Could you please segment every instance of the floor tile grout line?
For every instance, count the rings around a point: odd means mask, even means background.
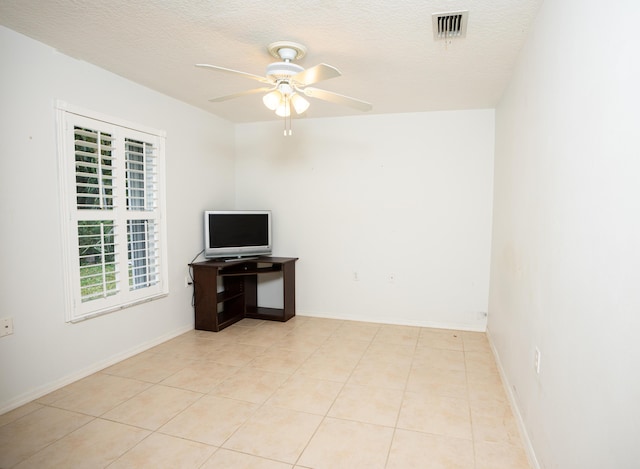
[[[21,464],[41,452],[54,445],[63,439],[67,437],[78,430],[85,427],[94,421],[98,419],[98,417],[92,416],[85,414],[80,414],[92,418],[86,422],[61,436],[55,440],[38,449],[38,450],[27,456],[20,461],[16,462],[16,463],[13,467],[17,466],[17,465]],[[66,410],[64,409],[55,408],[61,410]],[[51,407],[50,405],[46,407]]]
[[[355,365],[354,366],[348,376],[344,381],[340,389],[336,394],[331,405],[327,409],[320,422],[310,437],[294,463],[293,467],[297,466],[308,447],[323,424],[328,418],[333,418],[328,415],[331,410],[335,404],[342,391],[343,391],[358,365],[361,361],[366,352],[370,348],[373,338],[372,338]],[[324,343],[328,341],[331,336],[344,325],[344,321],[341,326],[332,332],[327,338]]]
[[[34,412],[41,409],[43,407],[52,407],[46,404],[42,403],[41,403],[36,400],[23,404],[25,405],[32,404],[32,403],[37,405],[41,407],[37,407],[22,415],[4,423],[4,424],[0,425],[0,429],[5,426],[8,425],[12,424],[30,415]],[[1,415],[5,415],[13,411],[9,411],[5,414]]]
[[[474,468],[477,467],[477,455],[475,439],[475,434],[474,427],[471,410],[470,399],[470,395],[468,375],[468,369],[466,359],[466,352],[463,351],[465,371],[465,378],[466,390],[468,406],[468,410],[471,434],[471,442],[473,454],[473,458]]]
[[[149,431],[149,434],[147,435],[141,440],[134,445],[129,448],[123,453],[121,454],[107,465],[105,468],[106,469],[114,464],[119,460],[132,451],[139,445],[144,441],[151,437],[152,435],[156,434],[156,431]],[[138,428],[140,427],[135,427]]]
[[[256,407],[246,419],[222,442],[219,448],[223,448],[229,450],[233,450],[229,448],[225,448],[224,446],[236,433],[242,429],[251,418],[258,413],[260,409],[264,408],[268,401],[278,390],[282,388],[282,386],[296,373],[294,372],[289,374],[289,377],[274,390],[268,397],[264,399],[264,401],[256,406]],[[240,369],[248,367],[252,360],[243,365]],[[270,348],[274,346],[274,343],[270,346],[265,348],[264,353],[266,353]],[[322,342],[323,344],[329,339],[330,335]],[[319,345],[314,352],[315,353],[321,345]],[[298,370],[302,364],[295,369]],[[291,331],[285,335],[289,335]],[[298,457],[299,458],[304,449]],[[311,355],[307,359],[311,358]],[[248,454],[247,452],[242,454]],[[284,462],[283,460],[278,462]],[[294,463],[292,467],[296,465]],[[246,402],[245,400],[241,402]],[[254,326],[257,327],[259,326]],[[316,414],[311,414],[314,415]],[[317,432],[317,427],[316,430]]]
[[[463,347],[463,352],[465,371],[465,379],[467,391],[467,400],[469,404],[468,408],[469,414],[469,419],[471,426],[471,440],[473,453],[474,467],[476,469],[478,465],[477,456],[477,447],[476,443],[474,423],[473,416],[471,410],[471,395],[470,391],[469,382],[467,360],[467,352],[465,343],[464,339],[464,335],[462,335]]]
[[[243,422],[219,445],[215,446],[215,450],[212,454],[201,466],[205,464],[210,459],[218,452],[223,449],[227,451],[232,451],[243,454],[253,455],[232,449],[228,448],[224,448],[224,445],[252,418],[259,410],[263,408],[266,403],[284,383],[284,382],[260,404],[256,406]],[[222,380],[218,385],[221,384],[241,370],[250,366],[250,364],[256,357],[241,366],[231,375]],[[200,400],[206,395],[211,395],[217,385],[216,384],[209,392],[205,394],[181,412],[172,418],[169,422]],[[228,397],[225,399],[230,399],[239,402],[247,403],[248,401]],[[273,343],[270,347],[265,347],[265,350],[261,353],[264,354],[274,346]],[[259,327],[259,325],[256,325],[246,329],[253,330]],[[234,341],[234,345],[246,345],[240,342]],[[160,427],[155,431],[161,433],[160,430],[166,423]],[[294,374],[291,373],[285,382]],[[285,461],[273,460],[279,462],[283,462]],[[186,439],[193,442],[194,440]],[[264,459],[270,459],[269,457]],[[252,344],[245,344],[248,345]]]
[[[157,428],[155,430],[151,430],[149,434],[140,442],[130,449],[131,450],[147,438],[152,435],[157,433],[160,434],[170,436],[176,438],[181,438],[174,435],[162,432],[161,429],[170,422],[172,421],[200,401],[212,391],[213,389],[208,393],[198,393],[202,394],[194,401],[175,415],[162,424]],[[161,381],[152,385],[162,385],[167,387],[171,387],[174,389],[186,390],[192,392],[196,392],[191,390],[183,388],[177,386],[173,386],[163,385],[162,382],[168,379],[172,376],[186,368],[188,365],[183,368],[166,377]],[[219,449],[222,448],[222,445],[218,446],[212,445],[207,444],[209,443],[204,443],[200,441],[185,438],[185,440],[192,441],[199,443],[206,444],[209,446],[213,446],[217,448],[212,455]],[[252,413],[247,417],[247,421],[257,411],[259,407],[256,407]],[[240,402],[246,402],[245,400]],[[228,439],[224,441],[226,442],[228,440]],[[238,368],[241,369],[243,367]],[[234,372],[232,375],[236,373]],[[145,429],[148,430],[150,429]]]
[[[391,456],[391,452],[395,438],[398,427],[399,420],[403,405],[405,400],[407,389],[408,383],[415,358],[415,355],[417,350],[420,333],[420,330],[418,330],[418,335],[414,344],[413,351],[411,356],[411,360],[409,366],[409,371],[406,376],[405,381],[404,387],[402,391],[402,396],[400,404],[397,413],[395,423],[394,423],[392,435],[384,465],[385,469],[389,464],[389,460]]]

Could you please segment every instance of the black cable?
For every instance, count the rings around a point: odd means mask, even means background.
[[[192,298],[191,305],[195,307],[195,292],[194,279],[191,266],[200,255],[204,253],[205,249],[202,249],[192,260],[189,264],[189,267],[188,272],[190,279],[190,284],[194,287],[192,293]]]

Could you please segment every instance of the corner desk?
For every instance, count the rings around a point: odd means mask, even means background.
[[[295,316],[295,263],[298,258],[273,257],[262,256],[257,258],[220,261],[222,260],[211,260],[189,264],[193,270],[195,323],[195,329],[217,332],[244,318],[251,318],[273,320],[284,322]],[[258,307],[258,296],[257,292],[258,276],[276,272],[282,274],[283,292],[283,308]],[[222,279],[222,291],[218,291],[219,279]]]

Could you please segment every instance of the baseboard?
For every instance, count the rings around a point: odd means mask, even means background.
[[[297,310],[296,315],[301,316],[352,321],[367,322],[382,324],[410,326],[466,331],[473,332],[485,332],[486,324],[475,325],[455,323],[424,321],[403,320],[402,318],[392,321],[382,320],[379,318],[355,317],[341,314],[323,313],[307,312]]]
[[[499,355],[491,337],[489,328],[487,328],[486,333],[501,379],[513,413],[516,420],[528,459],[533,469],[542,469],[538,461],[526,428],[510,383],[504,371]]]
[[[131,357],[169,340],[193,329],[193,323],[187,326],[183,326],[164,335],[153,339],[128,350],[93,364],[83,369],[41,386],[35,389],[21,395],[3,404],[0,408],[0,415],[33,401],[47,394],[104,369],[121,361]]]

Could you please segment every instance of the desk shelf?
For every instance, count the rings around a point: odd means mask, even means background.
[[[245,317],[259,319],[286,321],[295,315],[295,263],[298,258],[261,257],[256,259],[225,262],[214,260],[189,264],[193,268],[194,281],[195,313],[195,329],[204,330],[217,332]],[[283,308],[271,308],[258,306],[257,283],[258,275],[275,273],[282,273],[283,285]],[[222,282],[223,290],[218,292],[219,278]]]

